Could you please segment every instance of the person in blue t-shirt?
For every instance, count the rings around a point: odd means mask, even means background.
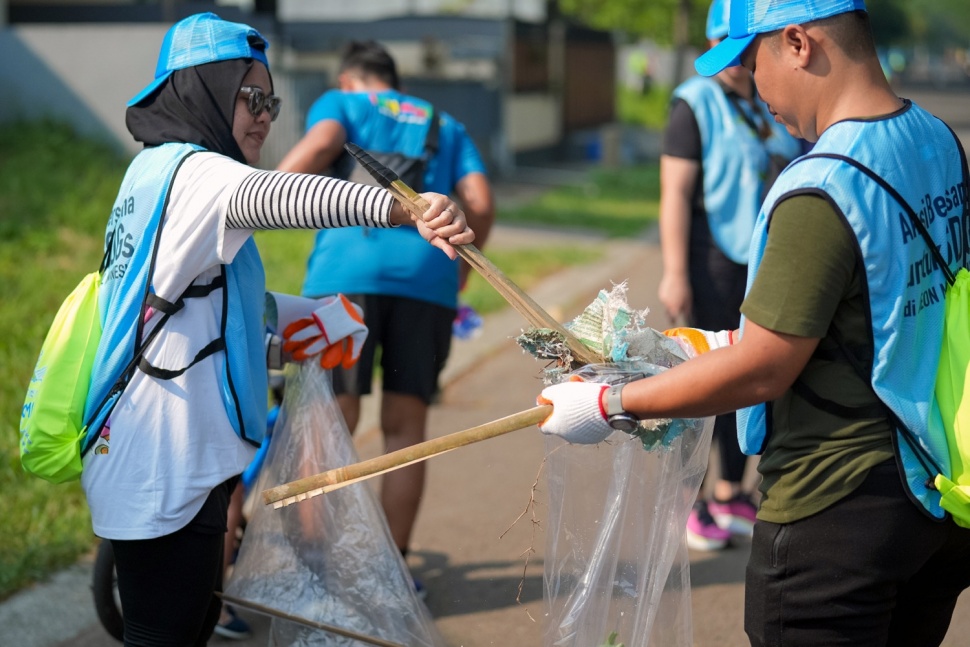
[[[470,268],[437,251],[430,253],[420,247],[429,247],[411,226],[375,232],[352,226],[339,235],[319,235],[309,260],[302,294],[313,298],[342,292],[363,308],[369,334],[358,363],[352,369],[334,368],[334,390],[351,432],[359,420],[360,396],[370,393],[373,367],[379,347],[383,379],[380,420],[388,453],[424,440],[428,407],[437,389],[438,376],[448,357],[459,291]],[[351,142],[376,155],[395,153],[413,159],[427,158],[419,190],[456,194],[480,247],[484,245],[494,218],[493,200],[483,161],[463,125],[425,100],[402,93],[394,59],[377,42],[349,42],[341,60],[338,90],[328,91],[313,104],[308,113],[305,136],[281,162],[278,169],[320,174],[328,171],[340,174],[344,142]],[[384,476],[381,499],[394,541],[405,555],[426,478],[424,462]],[[437,150],[426,154],[427,142],[437,138]]]

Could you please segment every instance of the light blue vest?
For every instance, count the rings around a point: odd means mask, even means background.
[[[708,223],[713,239],[720,250],[734,262],[742,265],[747,262],[751,233],[759,210],[770,155],[775,154],[790,160],[799,154],[799,143],[779,124],[775,123],[763,102],[755,98],[760,114],[755,115],[747,112],[751,107],[740,101],[741,108],[756,125],[767,119],[772,126],[772,135],[762,142],[745,121],[738,109],[715,79],[700,76],[689,79],[674,90],[674,96],[683,100],[690,106],[699,129],[702,149],[703,194]]]
[[[222,276],[208,286],[190,286],[174,304],[155,296],[151,280],[170,189],[179,166],[191,153],[204,149],[186,144],[166,144],[146,149],[137,155],[126,172],[106,229],[106,265],[102,272],[99,300],[102,335],[95,359],[95,369],[85,408],[85,420],[90,422],[82,450],[86,451],[96,438],[134,370],[141,370],[158,379],[172,379],[205,357],[224,351],[225,361],[221,363],[223,401],[228,418],[240,437],[259,446],[266,428],[267,382],[263,342],[264,273],[255,243],[250,237],[230,264],[222,266]],[[186,298],[203,297],[216,290],[222,290],[224,312],[222,333],[219,339],[212,340],[190,365],[177,371],[156,369],[145,362],[134,360],[141,344],[152,336],[143,337],[144,314],[149,306],[166,313],[153,330],[160,330],[169,317],[175,314]]]
[[[779,201],[797,194],[827,195],[855,235],[865,268],[874,355],[870,385],[896,418],[897,432],[894,443],[907,477],[910,491],[933,517],[943,518],[938,492],[925,486],[930,476],[898,427],[903,424],[946,474],[949,470],[949,459],[940,415],[935,401],[934,386],[943,331],[945,278],[908,214],[889,193],[865,173],[846,162],[813,155],[836,154],[852,158],[886,180],[916,212],[952,269],[960,266],[967,241],[961,225],[963,206],[967,199],[959,150],[947,125],[912,103],[895,116],[873,121],[844,121],[827,128],[810,154],[792,163],[772,188],[759,215],[752,241],[747,290],[753,285],[765,250],[771,214]],[[745,454],[761,453],[767,441],[766,404],[738,411],[738,439]]]

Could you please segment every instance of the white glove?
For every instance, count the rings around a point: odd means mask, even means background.
[[[331,369],[339,365],[348,368],[352,367],[359,358],[362,347],[369,331],[363,321],[363,312],[360,307],[352,303],[342,294],[324,298],[322,305],[312,312],[311,317],[301,318],[289,324],[283,332],[284,341],[283,349],[292,355],[295,360],[302,361],[319,354],[321,367]]]
[[[604,440],[614,432],[613,428],[608,424],[602,404],[602,394],[610,385],[599,383],[576,381],[569,381],[545,388],[537,398],[537,404],[553,404],[553,412],[538,426],[543,433],[559,436],[570,443],[585,444],[595,444]]]
[[[673,339],[691,356],[695,356],[720,348],[732,345],[734,341],[734,331],[726,330],[716,332],[686,327],[667,329],[662,333]]]

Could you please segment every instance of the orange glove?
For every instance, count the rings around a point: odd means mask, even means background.
[[[715,332],[686,327],[679,327],[663,331],[663,334],[674,339],[689,355],[696,356],[715,349],[729,346],[735,343],[735,331],[721,331]]]
[[[313,311],[311,317],[299,319],[289,324],[283,332],[283,350],[291,355],[296,361],[303,361],[316,355],[320,355],[320,363],[323,368],[330,369],[340,366],[350,368],[358,361],[368,330],[363,321],[363,313],[359,306],[350,302],[342,293],[325,299],[320,307]]]

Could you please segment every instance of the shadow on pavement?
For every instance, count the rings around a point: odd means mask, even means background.
[[[530,560],[526,577],[522,577],[523,561],[489,561],[451,564],[449,555],[440,552],[424,551],[409,552],[409,560],[420,561],[417,565],[411,567],[412,574],[423,583],[429,593],[426,603],[433,617],[438,618],[496,610],[542,600],[543,590],[542,561]],[[518,575],[505,575],[510,569],[516,571]]]

